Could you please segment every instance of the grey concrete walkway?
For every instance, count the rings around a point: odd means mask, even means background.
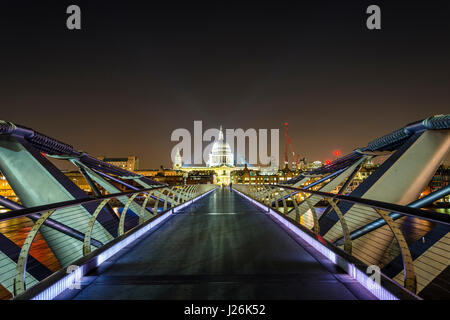
[[[322,256],[288,233],[266,215],[256,210],[254,206],[227,188],[222,188],[200,200],[177,215],[118,258],[85,278],[91,281],[73,298],[78,299],[359,299],[374,298],[358,284],[326,262]]]

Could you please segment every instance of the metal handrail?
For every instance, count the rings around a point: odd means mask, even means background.
[[[172,194],[176,203],[177,205],[196,198],[202,190],[198,187],[193,189],[190,185],[182,185],[180,186],[159,186],[96,197],[97,198],[79,199],[61,202],[48,205],[22,209],[6,213],[0,221],[16,218],[23,217],[33,213],[42,213],[40,217],[29,231],[20,251],[16,267],[16,273],[13,282],[13,292],[15,296],[26,291],[26,279],[27,261],[32,244],[41,227],[50,216],[59,209],[76,206],[83,204],[97,202],[96,210],[93,212],[86,228],[82,249],[83,257],[91,252],[91,239],[94,225],[100,212],[109,200],[123,196],[131,195],[125,205],[124,209],[120,214],[117,237],[122,236],[125,232],[124,228],[125,218],[129,207],[138,194],[147,193],[146,199],[138,212],[139,220],[137,227],[150,218],[148,215],[144,217],[143,213],[148,200],[152,194],[150,191],[158,189],[164,189],[170,191],[167,195],[162,191],[161,196],[165,196],[165,209],[167,204],[167,197]],[[189,193],[189,196],[184,196],[180,199],[180,194],[186,189],[191,189],[196,191]],[[175,193],[173,189],[184,190],[179,193]],[[157,215],[157,211],[153,211],[153,216]],[[178,200],[175,200],[175,195],[178,195]]]
[[[316,191],[300,188],[292,187],[284,185],[279,185],[277,184],[273,186],[276,186],[280,188],[284,188],[294,190],[301,192],[319,195],[324,197],[351,202],[356,204],[360,204],[371,207],[375,209],[379,209],[387,211],[394,211],[406,215],[422,219],[429,221],[434,222],[450,225],[450,215],[436,212],[435,211],[419,209],[406,206],[369,199],[359,198],[326,192]]]
[[[297,193],[308,193],[318,195],[328,200],[329,204],[337,211],[338,218],[341,224],[342,230],[345,239],[344,250],[351,255],[352,248],[352,244],[347,224],[344,216],[334,201],[337,199],[350,202],[372,208],[381,218],[385,220],[389,228],[397,241],[400,251],[402,259],[404,275],[404,287],[416,294],[417,286],[417,279],[415,274],[413,260],[408,245],[402,232],[398,226],[388,213],[392,211],[396,211],[407,215],[425,219],[424,216],[430,221],[438,222],[446,224],[449,224],[449,216],[438,214],[432,215],[435,212],[407,207],[384,202],[367,199],[363,199],[339,195],[332,193],[316,191],[282,185],[269,185],[269,191],[265,192],[263,197],[259,197],[259,188],[266,190],[267,185],[239,185],[235,186],[238,191],[240,186],[248,187],[251,194],[246,194],[260,202],[269,196],[270,202],[269,207],[273,207],[272,198],[275,202],[275,209],[279,211],[278,201],[282,200],[284,209],[286,211],[285,197],[286,189],[297,191]],[[314,206],[310,201],[310,198],[306,198],[306,202],[311,211],[314,221],[312,231],[319,236],[319,228],[317,215],[315,211]],[[295,204],[297,200],[293,197],[293,193],[291,193],[292,200]],[[276,192],[280,195],[277,197],[273,196]],[[288,216],[288,211],[283,213]],[[296,221],[300,218],[296,215]],[[432,217],[427,216],[429,213]]]
[[[108,199],[123,196],[131,195],[140,192],[140,193],[154,190],[167,188],[173,186],[162,185],[164,186],[158,186],[136,190],[110,194],[96,197],[89,197],[78,199],[59,202],[54,203],[50,204],[26,208],[7,212],[0,215],[0,221],[4,221],[17,218],[24,217],[34,213],[40,213],[45,212],[51,210],[55,210],[73,206],[87,204],[97,202],[100,200]],[[185,185],[177,185],[174,187],[180,187]]]

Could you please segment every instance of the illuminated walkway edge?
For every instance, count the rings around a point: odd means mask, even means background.
[[[342,251],[338,248],[329,248],[319,241],[328,242],[322,238],[318,240],[316,235],[301,225],[296,223],[291,219],[285,217],[263,204],[251,198],[239,191],[233,188],[232,190],[261,209],[271,217],[273,221],[281,225],[297,235],[332,262],[344,270],[347,274],[358,282],[380,300],[421,300],[421,298],[410,292],[405,289],[381,273],[381,284],[377,284],[372,281],[365,272],[367,266],[358,260]]]
[[[183,203],[161,214],[150,219],[146,222],[128,231],[128,232],[88,255],[71,264],[78,266],[77,270],[69,274],[67,273],[66,268],[62,269],[20,295],[14,298],[14,300],[51,300],[71,287],[89,272],[102,264],[102,263],[116,254],[126,246],[133,245],[150,231],[161,225],[174,215],[178,211],[192,204],[202,198],[215,191],[218,188],[214,188],[189,201]]]

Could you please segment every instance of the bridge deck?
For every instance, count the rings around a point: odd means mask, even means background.
[[[136,245],[126,250],[121,256],[110,262],[106,262],[97,270],[86,277],[82,290],[70,290],[71,298],[80,299],[370,299],[374,297],[359,284],[327,262],[323,256],[300,240],[289,234],[267,216],[259,211],[251,204],[227,188],[223,188],[214,192],[185,209]],[[59,298],[67,298],[66,293]]]

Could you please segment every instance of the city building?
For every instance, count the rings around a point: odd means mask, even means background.
[[[320,168],[322,166],[322,162],[320,161],[312,161],[314,162],[310,162],[305,165],[305,171],[307,171]]]
[[[348,194],[355,190],[358,186],[374,172],[375,172],[379,165],[373,164],[374,163],[368,161],[363,165],[362,165],[360,169],[355,176],[352,181],[346,188],[342,193],[344,194]],[[340,185],[338,189],[340,190]]]
[[[425,190],[422,192],[421,197],[428,195],[428,194],[438,190],[447,186],[450,184],[450,166],[446,165],[441,165],[436,172],[431,181]],[[447,195],[442,199],[437,202],[443,203],[443,202],[447,203],[447,206],[450,202],[450,195]],[[434,203],[438,205],[440,204],[438,203]]]
[[[63,171],[64,174],[75,184],[81,189],[87,193],[90,194],[92,190],[89,184],[80,171],[76,170],[71,170],[69,171]]]
[[[98,159],[105,162],[110,164],[130,171],[134,171],[139,170],[139,160],[137,156],[119,157],[111,157],[100,156]]]
[[[234,156],[228,143],[224,141],[223,131],[221,126],[220,128],[218,140],[214,143],[211,151],[209,157],[207,164],[208,167],[218,167],[223,166],[234,167]]]
[[[146,169],[138,170],[138,158],[134,156],[123,158],[110,158],[100,157],[101,160],[150,178],[158,182],[169,185],[199,184],[276,184],[284,182],[299,175],[303,170],[292,170],[287,167],[280,169],[274,165],[264,167],[234,166],[234,158],[229,145],[223,139],[222,127],[219,138],[214,144],[205,167],[184,166],[178,151],[172,168]],[[419,197],[423,197],[450,184],[450,166],[441,164],[427,187]],[[368,161],[361,168],[342,194],[348,194],[353,191],[378,168],[379,164]],[[78,170],[62,171],[71,181],[88,194],[93,195],[90,185]],[[3,175],[0,172],[0,196],[19,203],[20,199],[16,195]],[[311,169],[323,166],[320,161],[305,163],[305,168]],[[435,204],[449,205],[450,201],[450,195],[448,195]],[[125,186],[114,184],[121,190],[125,190]],[[339,191],[342,186],[338,186],[333,192]],[[321,188],[319,184],[314,190]],[[314,178],[308,182],[313,183]]]
[[[189,172],[186,180],[186,184],[216,184],[217,182],[216,172],[213,170],[194,171],[196,170]]]
[[[157,170],[138,170],[134,173],[148,177],[158,182],[165,184],[171,185],[192,184],[212,184],[217,182],[215,172],[214,170],[200,170],[184,171],[176,169],[165,168],[162,166]]]
[[[283,169],[278,170],[269,174],[265,171],[258,169],[249,169],[246,164],[242,170],[236,170],[231,173],[231,182],[235,184],[275,184],[282,183],[296,176],[301,172],[298,171],[293,171],[287,167]]]
[[[16,202],[20,201],[19,200],[19,199],[16,195],[12,189],[4,176],[0,173],[0,196]]]
[[[224,139],[222,127],[220,127],[218,139],[214,143],[210,152],[206,166],[192,166],[184,165],[178,149],[173,166],[174,170],[190,173],[191,172],[197,172],[198,175],[201,172],[209,172],[213,171],[215,176],[214,181],[217,183],[227,185],[231,183],[231,175],[233,171],[242,169],[242,166],[235,166],[234,161],[234,155],[228,143],[224,141]]]

